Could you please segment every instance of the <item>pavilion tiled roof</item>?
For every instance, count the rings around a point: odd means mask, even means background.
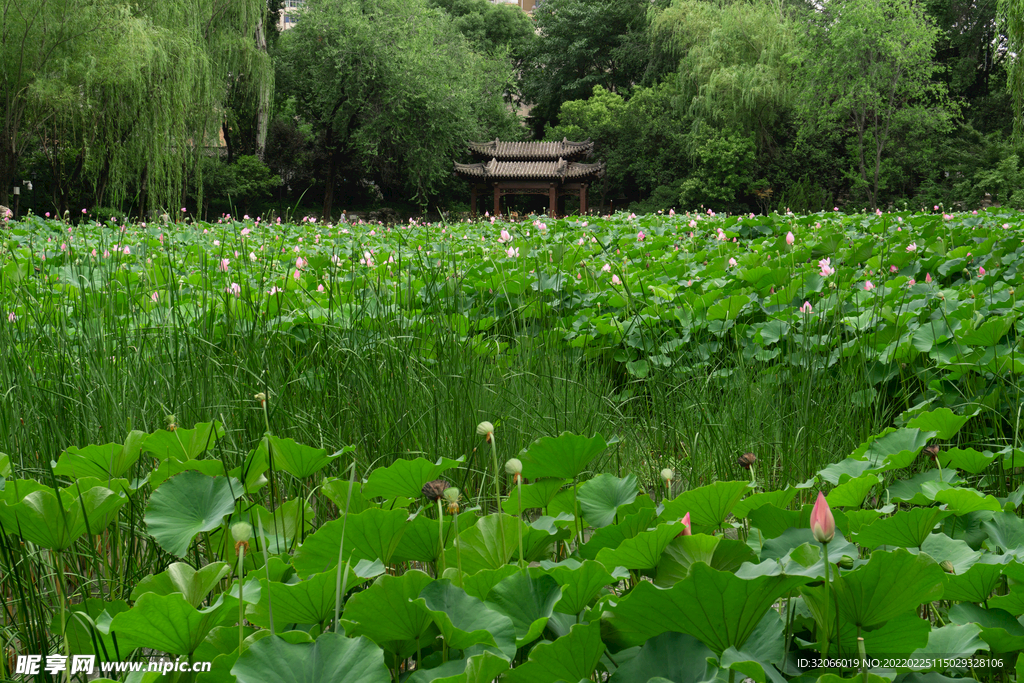
[[[465,164],[455,163],[455,172],[465,179],[505,180],[522,179],[540,179],[581,180],[599,177],[604,174],[604,163],[589,164],[570,162],[560,158],[556,161],[501,161],[493,157],[488,163]]]
[[[537,160],[580,159],[585,158],[592,153],[594,144],[592,141],[573,142],[563,138],[563,141],[501,141],[497,139],[486,142],[467,142],[470,152],[479,157],[487,159],[514,160]]]

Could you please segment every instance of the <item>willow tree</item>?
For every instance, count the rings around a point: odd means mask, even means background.
[[[1011,98],[1013,114],[1013,137],[1016,145],[1024,145],[1024,63],[1021,56],[1024,51],[1024,0],[999,0],[999,13],[1004,23],[1008,41],[1007,49],[1010,56],[1007,67],[1008,71],[1008,88]]]
[[[59,178],[56,204],[64,210],[67,188],[82,183],[91,185],[95,201],[117,205],[137,191],[139,209],[174,206],[180,203],[187,173],[212,137],[223,112],[229,74],[246,71],[258,98],[269,102],[272,74],[267,54],[259,49],[256,41],[266,10],[265,0],[164,0],[142,6],[117,0],[3,0],[6,6],[0,21],[0,58],[4,67],[0,88],[4,104],[3,153],[0,157],[0,199],[11,185],[19,159],[31,145],[43,150]]]

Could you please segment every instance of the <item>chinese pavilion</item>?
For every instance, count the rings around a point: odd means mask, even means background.
[[[467,142],[471,154],[482,161],[470,164],[455,163],[454,171],[457,175],[471,183],[471,215],[476,216],[478,195],[482,192],[493,194],[493,214],[501,215],[500,199],[502,195],[513,194],[547,195],[549,199],[549,215],[554,216],[558,214],[558,197],[575,196],[579,198],[581,214],[588,212],[587,191],[590,184],[604,174],[604,163],[580,163],[593,153],[593,141],[573,142],[564,139],[559,142],[503,142],[496,139],[488,142]]]

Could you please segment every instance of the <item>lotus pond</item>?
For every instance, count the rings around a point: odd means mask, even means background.
[[[1020,442],[1021,307],[1015,293],[1024,240],[1020,214],[901,213],[878,215],[751,216],[673,215],[385,226],[241,222],[129,224],[30,219],[3,227],[0,266],[0,477],[0,587],[3,597],[1,678],[67,680],[70,672],[16,675],[17,655],[88,656],[111,663],[160,655],[213,664],[207,673],[128,673],[130,681],[723,681],[841,681],[941,683],[952,678],[1022,680],[1024,639],[1024,453]],[[831,540],[822,542],[820,493],[830,506]]]

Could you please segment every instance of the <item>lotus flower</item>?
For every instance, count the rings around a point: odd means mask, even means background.
[[[835,533],[835,521],[833,515],[824,495],[819,491],[817,499],[813,507],[810,518],[810,526],[815,540],[821,543],[826,544],[833,540]]]
[[[925,282],[926,283],[930,284],[932,281],[932,277],[931,279],[930,273],[926,273]]]
[[[788,245],[792,246],[795,242],[795,237],[792,232],[787,232],[786,238],[785,238],[787,245]]]
[[[692,536],[692,531],[690,514],[688,511],[681,520],[681,524],[683,525],[683,529],[677,536]]]
[[[801,313],[806,314],[810,314],[812,311],[812,307],[808,300],[804,303],[799,309]]]
[[[867,291],[874,289],[874,284],[869,280],[865,282],[864,286],[864,290]]]

